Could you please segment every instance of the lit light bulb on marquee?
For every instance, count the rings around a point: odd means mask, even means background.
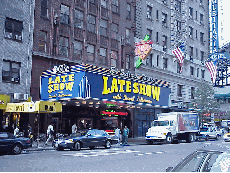
[[[144,60],[148,57],[151,52],[152,49],[151,44],[154,43],[150,40],[148,39],[150,39],[149,35],[145,35],[144,40],[140,41],[142,42],[136,43],[135,44],[135,52],[136,56],[138,56],[139,57],[137,61],[136,62],[136,68],[140,67],[141,63],[142,65],[142,60]]]

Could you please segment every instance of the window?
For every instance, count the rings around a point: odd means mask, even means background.
[[[118,39],[118,25],[113,23],[111,25],[111,37],[114,39]]]
[[[75,12],[75,27],[79,28],[83,28],[84,15],[83,11],[80,11],[76,9]]]
[[[178,10],[176,11],[181,12],[181,1],[180,0],[176,0],[175,10]]]
[[[189,37],[192,38],[193,38],[193,28],[189,26]]]
[[[198,49],[196,47],[196,58],[198,58]]]
[[[177,62],[177,73],[180,73],[181,69],[181,66],[179,62]]]
[[[147,6],[147,17],[148,19],[152,19],[152,7],[151,6]]]
[[[190,52],[189,51],[190,56],[190,60],[193,61],[193,47],[189,46]]]
[[[93,15],[88,15],[88,31],[95,33],[96,31],[95,27],[96,29],[96,17],[92,16]]]
[[[189,7],[189,15],[192,19],[193,17],[193,8]]]
[[[42,0],[41,3],[41,16],[49,18],[48,17],[48,1],[46,0]]]
[[[130,29],[126,29],[126,43],[129,44],[130,44]]]
[[[125,18],[130,19],[131,19],[131,6],[128,2],[127,5],[127,17]]]
[[[39,36],[38,40],[39,38],[38,43],[39,51],[46,52],[48,51],[46,49],[47,45],[46,47],[47,36],[47,32],[43,31],[41,31],[39,32]]]
[[[103,48],[100,48],[100,54],[99,63],[103,65],[107,64],[106,63],[106,59],[107,49]]]
[[[196,10],[196,15],[195,19],[198,20],[198,12]]]
[[[201,62],[205,61],[204,60],[204,53],[205,52],[201,51]]]
[[[89,2],[94,3],[95,3],[95,0],[89,0]]]
[[[119,6],[118,0],[112,0],[112,7],[111,5],[112,12],[118,13],[119,11],[118,5]]]
[[[168,59],[167,58],[163,58],[163,68],[166,69],[167,69],[167,63]]]
[[[194,74],[194,67],[190,66],[190,75],[193,76]]]
[[[5,37],[13,40],[22,41],[22,36],[23,22],[13,19],[7,17],[5,23]]]
[[[60,18],[60,22],[66,24],[70,24],[69,8],[68,6],[61,4],[61,11]]]
[[[152,35],[152,30],[148,29],[147,30],[147,35],[149,35],[151,41]]]
[[[130,69],[130,55],[127,54],[126,57],[126,69]]]
[[[156,20],[159,20],[159,12],[160,11],[156,10]]]
[[[196,38],[198,38],[198,31],[196,29]]]
[[[101,6],[105,8],[107,8],[108,4],[107,5],[108,1],[107,3],[108,0],[101,0]]]
[[[202,14],[200,14],[200,24],[204,25],[203,24],[203,21],[204,15]]]
[[[167,4],[167,0],[162,0],[163,5],[164,4]]]
[[[162,40],[163,38],[163,46],[162,44],[163,48],[163,51],[166,51],[167,49],[167,36],[163,36]]]
[[[82,55],[82,42],[76,41],[74,41],[74,57],[78,58],[76,59],[81,59]]]
[[[178,83],[177,88],[177,95],[178,97],[182,97],[182,91],[183,85],[179,85]]]
[[[5,82],[10,82],[19,83],[20,81],[20,63],[16,62],[8,61],[3,60],[2,75],[2,81]]]
[[[152,60],[153,54],[151,54],[147,57],[146,61],[146,65],[152,67]]]
[[[111,54],[111,67],[116,67],[117,65],[117,59],[118,53],[116,51],[112,51]]]
[[[181,22],[177,20],[177,25],[176,23],[177,31],[181,31]]]
[[[203,43],[204,43],[204,33],[200,32],[200,42]]]
[[[107,25],[108,25],[106,20],[101,19],[100,24],[100,35],[107,36]]]
[[[159,43],[159,32],[156,32],[156,43]]]
[[[68,52],[69,46],[68,38],[66,38],[62,36],[60,36],[59,45],[59,54],[65,56],[69,57],[68,56]]]
[[[197,77],[199,77],[199,68],[197,68]]]
[[[162,25],[166,27],[167,25],[167,14],[163,13],[162,14]]]
[[[204,80],[205,71],[206,70],[201,70],[201,76]]]
[[[156,63],[158,67],[159,65],[159,55],[157,55],[157,63]]]
[[[88,45],[87,49],[87,53],[88,61],[94,61],[95,51],[95,46],[93,45]]]

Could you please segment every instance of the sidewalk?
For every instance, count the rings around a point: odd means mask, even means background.
[[[49,145],[39,144],[39,146],[37,146],[37,143],[33,143],[32,147],[31,147],[27,149],[24,150],[27,151],[36,151],[51,150],[55,150],[54,146],[53,148],[51,143],[47,144]],[[128,144],[129,146],[134,145],[138,145],[146,143],[145,137],[138,137],[134,138],[128,138]]]

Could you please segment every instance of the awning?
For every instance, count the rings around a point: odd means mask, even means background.
[[[6,108],[7,103],[11,102],[10,101],[10,96],[8,95],[0,95],[0,109],[1,109],[5,110]]]
[[[62,112],[62,104],[59,102],[55,102],[41,101],[38,101],[34,102],[30,102],[12,103],[7,103],[6,110],[5,112],[16,112],[33,113],[55,113]]]

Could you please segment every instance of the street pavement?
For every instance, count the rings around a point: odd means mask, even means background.
[[[33,142],[33,143],[32,147],[31,147],[27,149],[24,150],[27,151],[36,151],[49,150],[53,150],[55,149],[50,142],[46,145],[45,144],[41,142],[42,143],[37,144],[37,142]],[[135,138],[128,138],[128,146],[135,145],[145,144],[146,142],[145,137],[137,137]],[[119,146],[117,145],[112,145],[115,146]]]
[[[72,151],[68,150],[60,151],[53,150],[29,151],[25,151],[21,154],[17,155],[4,155],[0,156],[0,170],[4,172],[44,172],[42,171],[51,172],[165,172],[167,167],[174,167],[185,157],[197,149],[204,149],[209,148],[213,149],[217,147],[221,148],[225,147],[230,150],[229,142],[225,142],[221,139],[217,141],[213,140],[207,141],[201,141],[189,143],[182,142],[178,144],[162,144],[150,145],[146,144],[144,138],[135,140],[130,138],[129,141],[129,146],[125,146],[113,145],[110,150],[103,147],[96,148],[92,150],[85,148],[79,151]]]

